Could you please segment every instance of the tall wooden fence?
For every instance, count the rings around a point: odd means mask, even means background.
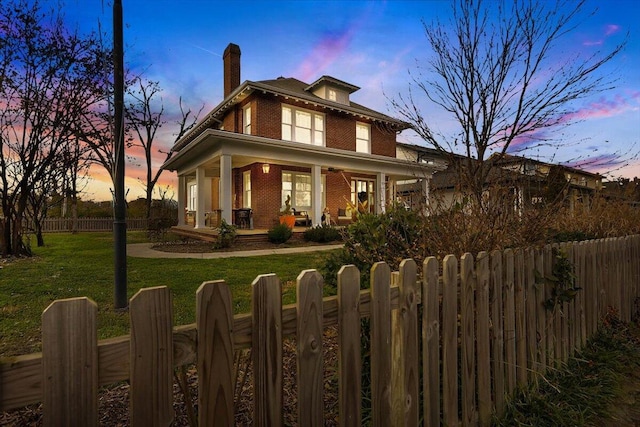
[[[113,231],[113,218],[103,217],[85,217],[77,219],[77,231],[83,232],[98,231]],[[70,218],[46,218],[42,223],[42,232],[68,232],[73,230],[73,220]],[[147,230],[147,220],[144,218],[127,218],[127,230]]]
[[[282,307],[281,283],[275,275],[259,275],[252,284],[252,312],[233,316],[231,292],[223,280],[203,283],[196,292],[196,324],[173,328],[171,292],[165,287],[141,289],[130,301],[131,335],[100,341],[96,339],[96,304],[84,297],[55,301],[43,312],[43,353],[18,357],[0,365],[0,410],[43,401],[45,422],[58,425],[97,425],[97,388],[128,379],[130,386],[130,416],[132,425],[169,425],[173,416],[172,378],[174,367],[195,362],[198,374],[198,414],[200,426],[234,424],[234,349],[252,348],[255,426],[283,424],[283,375],[282,338],[295,335],[297,344],[298,425],[323,426],[323,329],[336,324],[338,332],[339,421],[344,427],[361,425],[361,318],[370,317],[372,425],[417,426],[422,416],[425,426],[487,425],[492,412],[502,412],[506,397],[520,385],[537,380],[546,370],[566,360],[596,332],[600,318],[613,307],[626,322],[631,319],[635,301],[640,295],[640,236],[560,245],[573,264],[577,287],[581,288],[571,302],[561,302],[550,310],[543,305],[553,297],[554,248],[495,251],[460,257],[446,256],[440,264],[434,257],[423,261],[421,277],[414,260],[405,260],[396,274],[383,262],[372,267],[370,290],[359,290],[360,273],[354,266],[343,266],[338,276],[338,295],[323,299],[323,277],[314,270],[302,271],[297,280],[297,304]]]

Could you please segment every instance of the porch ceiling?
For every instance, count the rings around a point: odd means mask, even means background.
[[[209,129],[181,150],[162,166],[166,169],[175,171],[180,175],[190,175],[199,167],[204,167],[207,175],[214,176],[219,175],[220,155],[231,155],[233,168],[255,163],[283,164],[306,167],[314,165],[350,172],[371,174],[381,172],[396,179],[402,179],[428,177],[437,169],[430,165],[421,164],[400,159],[352,152],[336,149],[235,133]]]

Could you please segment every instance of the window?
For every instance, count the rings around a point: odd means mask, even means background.
[[[251,171],[244,171],[243,174],[243,208],[251,208]]]
[[[332,89],[328,89],[328,99],[332,101],[337,101],[337,95],[336,91]]]
[[[196,184],[192,184],[190,185],[189,186],[189,193],[188,210],[193,211],[195,211],[197,206],[197,186]]]
[[[291,203],[292,207],[301,210],[307,210],[312,208],[312,183],[310,174],[304,173],[282,172],[282,204],[283,206],[288,195],[291,197]],[[324,190],[325,176],[321,175],[321,195],[322,205],[325,206],[325,197]]]
[[[298,109],[288,106],[282,105],[282,139],[285,140],[298,142],[313,145],[324,146],[324,117],[322,114],[310,111]]]
[[[356,123],[356,152],[365,153],[371,153],[370,142],[370,127],[368,124],[360,123]]]
[[[248,135],[252,134],[251,111],[251,107],[252,106],[248,105],[243,109],[243,133]]]
[[[351,203],[361,212],[367,212],[374,213],[375,197],[374,189],[375,185],[375,182],[371,180],[357,179],[351,180]]]

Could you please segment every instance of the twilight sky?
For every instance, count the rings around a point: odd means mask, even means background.
[[[449,0],[409,1],[301,1],[123,0],[126,51],[125,62],[136,72],[142,72],[149,79],[158,80],[164,90],[162,96],[169,123],[165,125],[158,146],[167,149],[173,144],[171,113],[175,113],[178,98],[182,97],[184,104],[197,111],[203,105],[202,117],[222,100],[222,52],[229,42],[238,43],[242,52],[241,80],[266,80],[280,76],[293,77],[310,83],[323,75],[329,75],[361,87],[352,97],[354,101],[387,114],[398,117],[389,104],[388,98],[407,91],[410,71],[416,74],[418,64],[426,65],[429,55],[422,20],[429,22],[436,18],[446,23],[451,13]],[[591,55],[599,50],[608,51],[628,37],[628,46],[603,71],[618,79],[616,88],[576,104],[578,124],[558,130],[566,142],[559,149],[540,149],[522,154],[544,161],[563,162],[577,165],[589,156],[604,160],[589,164],[588,170],[617,176],[640,177],[640,158],[630,158],[627,165],[606,165],[610,157],[633,150],[627,157],[640,150],[640,3],[636,0],[588,0],[586,9],[598,11],[565,38],[564,50]],[[66,0],[64,11],[68,25],[83,32],[98,28],[112,32],[112,8],[109,0]],[[108,180],[100,169],[94,168],[83,198],[98,200],[110,199]],[[128,200],[143,195],[142,172],[135,161],[127,164]],[[446,132],[450,123],[443,112],[435,110],[426,114]],[[164,172],[161,185],[172,185],[178,180],[173,172]],[[404,142],[423,144],[416,136],[405,132],[398,139]],[[136,151],[129,151],[128,156],[135,157]]]

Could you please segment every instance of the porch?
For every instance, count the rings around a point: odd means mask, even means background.
[[[181,237],[211,242],[215,242],[217,239],[217,229],[208,227],[200,228],[195,228],[189,225],[178,225],[171,228],[171,232]],[[264,242],[268,241],[268,229],[262,228],[257,229],[237,229],[237,239],[239,243],[260,242]],[[310,227],[294,227],[291,239],[298,240],[302,240],[304,232]]]
[[[179,216],[179,225],[192,225],[197,229],[214,226],[208,218],[213,213],[228,223],[246,227],[243,221],[238,221],[237,214],[250,209],[249,229],[268,229],[278,222],[278,217],[286,198],[290,197],[292,209],[305,212],[307,222],[318,226],[327,213],[337,225],[351,217],[354,211],[382,213],[388,203],[397,200],[397,184],[410,179],[418,181],[422,196],[428,194],[428,182],[434,167],[387,156],[358,153],[345,150],[208,129],[193,143],[190,150],[183,150],[166,163],[164,168],[178,172],[178,210],[190,214],[192,218]]]

